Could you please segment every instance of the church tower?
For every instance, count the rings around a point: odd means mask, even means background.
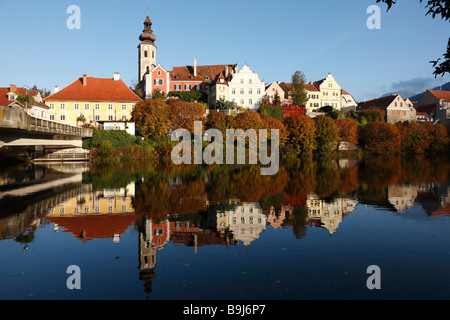
[[[152,32],[151,28],[152,24],[147,11],[147,16],[144,22],[144,29],[142,33],[139,38],[141,42],[138,47],[139,53],[139,82],[143,80],[144,75],[156,66],[156,47],[154,43],[156,36]]]

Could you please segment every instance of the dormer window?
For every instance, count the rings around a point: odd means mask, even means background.
[[[12,94],[10,94],[8,98],[10,100],[15,100],[15,96]]]

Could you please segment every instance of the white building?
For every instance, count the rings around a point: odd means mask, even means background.
[[[232,79],[229,83],[229,89],[228,100],[234,102],[239,106],[244,107],[247,109],[254,110],[258,109],[264,96],[265,92],[265,83],[261,81],[257,73],[255,73],[246,65],[244,65],[241,70],[234,74]]]

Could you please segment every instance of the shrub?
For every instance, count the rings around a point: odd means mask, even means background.
[[[401,148],[401,137],[400,133],[398,129],[395,125],[389,123],[383,122],[370,122],[360,130],[360,142],[363,147],[370,153],[376,154],[391,153],[396,153],[400,152]]]
[[[259,112],[263,118],[267,118],[268,117],[276,119],[280,121],[283,121],[283,107],[279,106],[262,103],[259,109]]]

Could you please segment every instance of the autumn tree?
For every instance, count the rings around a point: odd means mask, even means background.
[[[370,153],[374,154],[395,153],[400,152],[401,148],[401,137],[400,133],[398,129],[395,125],[389,123],[381,122],[370,122],[361,129],[359,137],[361,145]]]
[[[254,111],[247,111],[237,115],[233,120],[233,125],[234,129],[242,129],[245,131],[249,129],[253,129],[258,130],[262,128],[263,128],[263,121],[260,114],[258,112]]]
[[[169,118],[171,122],[171,130],[181,129],[185,129],[189,131],[193,136],[194,133],[194,122],[199,121],[204,122],[204,117],[205,111],[203,106],[197,103],[193,102],[188,102],[178,99],[170,99],[168,103],[169,114]]]
[[[432,136],[432,140],[433,138],[431,145],[432,146],[431,151],[437,152],[440,153],[449,150],[450,143],[450,139],[446,126],[442,124],[436,124],[433,131]]]
[[[296,115],[289,117],[285,120],[284,124],[287,130],[288,138],[288,142],[294,149],[298,154],[305,156],[311,156],[316,146],[315,133],[316,129],[314,120],[309,117],[305,115]]]
[[[168,106],[163,99],[149,99],[151,100],[142,101],[136,104],[136,105],[132,112],[132,119],[135,123],[141,134],[145,137],[164,137],[168,134],[170,127],[170,123]]]
[[[267,133],[268,139],[272,138],[271,134],[271,130],[274,129],[279,130],[279,145],[282,146],[287,142],[288,137],[286,128],[282,122],[276,119],[268,117],[263,119],[263,129],[267,129]]]
[[[212,129],[216,129],[220,131],[225,138],[227,128],[228,129],[232,128],[233,121],[233,117],[227,114],[221,112],[213,111],[211,112],[210,112],[206,118],[205,125],[205,130]]]
[[[330,117],[324,115],[320,115],[315,118],[314,119],[316,131],[315,130],[316,147],[316,151],[321,154],[326,154],[330,152],[335,148],[337,143],[339,139],[339,130],[334,120]]]
[[[301,107],[305,106],[307,99],[307,93],[305,87],[306,80],[304,74],[300,71],[296,71],[292,77],[292,83],[291,87],[290,94],[292,101],[292,105]]]
[[[338,151],[344,143],[346,143],[350,145],[356,145],[358,142],[358,124],[354,119],[346,118],[341,118],[343,119],[338,119],[335,121],[338,129],[339,135],[339,137],[336,150],[337,149]]]

